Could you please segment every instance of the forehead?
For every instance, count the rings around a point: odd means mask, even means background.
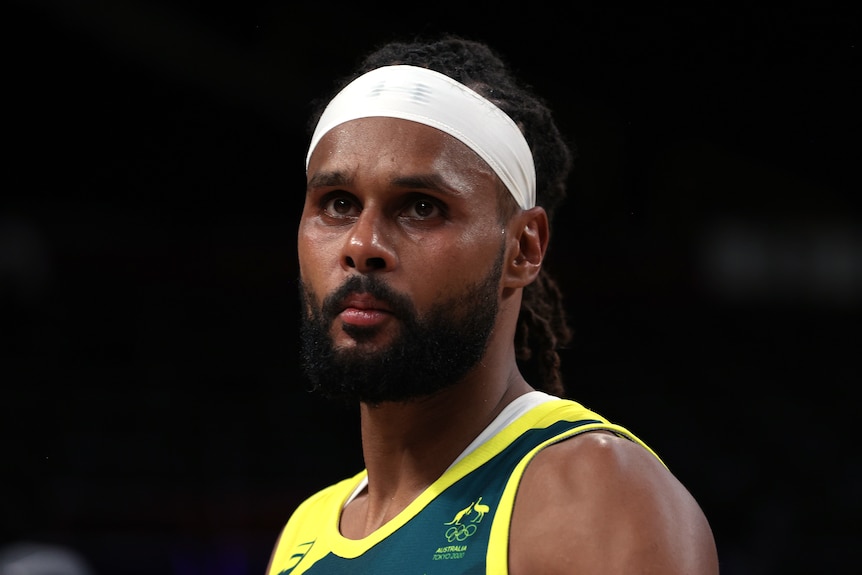
[[[370,117],[351,120],[335,127],[322,137],[309,158],[308,171],[309,178],[317,171],[380,172],[403,172],[420,171],[442,175],[455,180],[467,180],[476,183],[480,181],[499,183],[497,176],[486,162],[465,144],[456,138],[433,127],[407,120],[385,117]]]

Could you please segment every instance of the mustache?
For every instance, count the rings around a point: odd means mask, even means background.
[[[392,288],[378,276],[354,275],[349,278],[333,292],[324,298],[321,308],[323,316],[328,320],[334,319],[343,309],[343,302],[350,294],[367,294],[385,304],[396,317],[408,317],[414,314],[414,306],[408,297],[398,292]]]

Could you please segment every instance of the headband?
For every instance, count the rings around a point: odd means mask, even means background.
[[[311,155],[318,142],[328,131],[349,120],[380,116],[410,120],[436,128],[458,139],[474,151],[491,167],[524,210],[535,206],[536,176],[532,153],[522,133],[513,120],[494,104],[466,86],[445,75],[426,68],[404,65],[393,65],[375,69],[352,81],[332,99],[324,111],[314,131],[306,158],[306,170]]]

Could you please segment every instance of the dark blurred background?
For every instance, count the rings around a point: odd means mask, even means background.
[[[297,367],[296,225],[304,190],[305,124],[311,99],[320,95],[367,50],[395,34],[446,30],[488,41],[547,99],[581,154],[570,196],[558,218],[548,263],[566,292],[577,341],[564,355],[564,370],[575,399],[633,430],[655,448],[701,503],[713,525],[725,575],[859,573],[862,461],[856,444],[862,292],[862,220],[856,204],[860,189],[860,11],[858,3],[646,3],[408,4],[245,2],[12,0],[4,11],[3,165],[0,222],[0,565],[10,565],[17,545],[31,543],[76,553],[95,575],[262,575],[279,530],[300,498],[361,468],[357,414],[310,397]]]

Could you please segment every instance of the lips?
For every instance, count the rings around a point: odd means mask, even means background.
[[[352,308],[359,310],[370,310],[386,312],[390,311],[389,307],[383,302],[368,294],[352,294],[343,300],[341,307],[343,311]]]
[[[368,294],[352,294],[344,299],[340,306],[339,318],[346,324],[358,327],[372,327],[377,326],[393,315],[388,305]]]

